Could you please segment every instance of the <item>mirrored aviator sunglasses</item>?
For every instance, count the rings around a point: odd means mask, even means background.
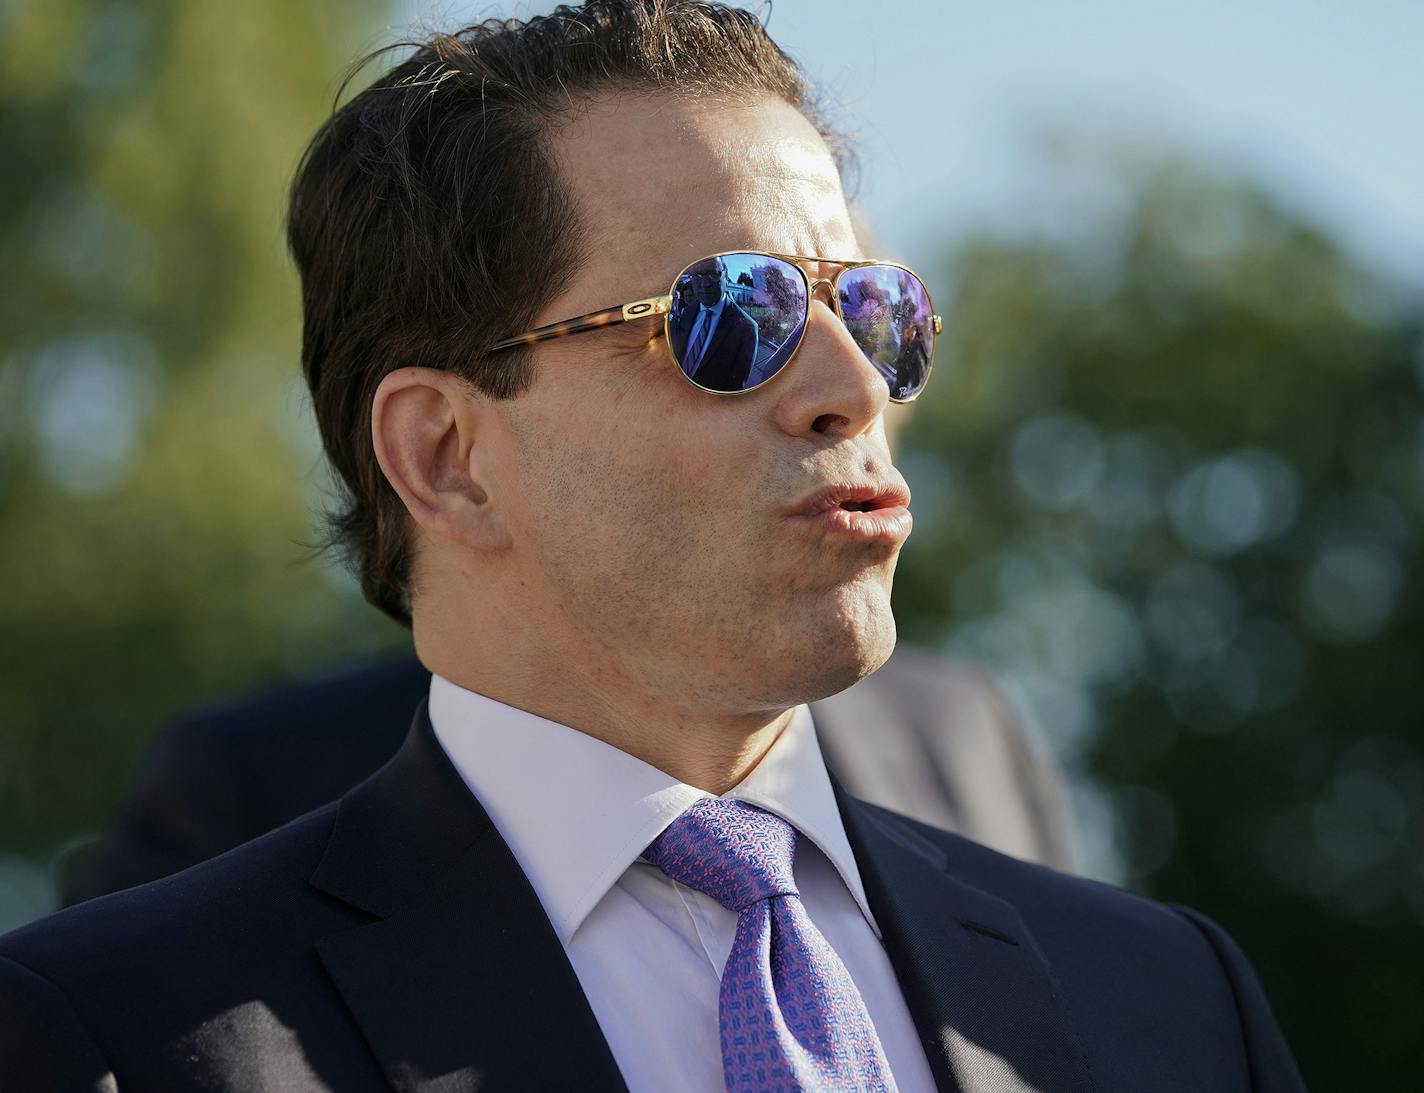
[[[922,392],[933,368],[935,341],[943,326],[922,280],[905,266],[881,261],[841,261],[769,252],[733,251],[705,257],[686,266],[677,276],[667,294],[612,307],[545,326],[494,344],[490,352],[642,318],[663,317],[668,348],[684,377],[701,390],[730,396],[754,391],[775,377],[797,355],[809,320],[813,285],[798,262],[824,262],[842,267],[829,281],[834,310],[867,360],[885,380],[892,402],[910,402]]]

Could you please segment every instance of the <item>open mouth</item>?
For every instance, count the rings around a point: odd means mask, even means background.
[[[876,486],[868,485],[828,488],[815,497],[810,507],[810,511],[838,509],[848,512],[870,512],[887,508],[905,508],[909,502],[908,492],[896,486]]]
[[[882,485],[872,484],[827,486],[807,497],[793,513],[809,525],[864,541],[902,542],[909,535],[912,519],[908,507],[910,499],[908,490],[898,483],[888,482]]]

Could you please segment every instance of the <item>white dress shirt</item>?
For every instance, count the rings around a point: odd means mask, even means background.
[[[434,673],[429,696],[429,717],[441,745],[514,854],[550,918],[631,1093],[724,1090],[719,1028],[719,979],[735,937],[737,916],[703,893],[674,881],[639,855],[697,798],[712,796],[590,735],[483,696]],[[870,909],[842,823],[807,706],[802,706],[753,770],[723,798],[745,800],[784,818],[803,834],[792,869],[806,912],[842,960],[864,999],[902,1093],[933,1093],[934,1079]]]

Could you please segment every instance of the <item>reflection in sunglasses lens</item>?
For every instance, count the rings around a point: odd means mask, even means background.
[[[762,254],[736,253],[707,259],[687,269],[675,285],[668,326],[670,348],[684,373],[698,385],[713,391],[732,392],[749,390],[772,378],[789,360],[803,333],[807,310],[807,281],[801,270],[791,263]]]
[[[885,379],[893,399],[906,400],[914,397],[922,390],[928,377],[934,353],[933,317],[928,292],[919,278],[905,270],[890,265],[872,265],[846,271],[839,281],[839,299],[845,323],[855,341],[870,362]]]

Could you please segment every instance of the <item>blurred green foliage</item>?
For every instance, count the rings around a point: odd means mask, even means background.
[[[1418,986],[1424,979],[1424,703],[1418,670],[1424,648],[1417,553],[1424,517],[1424,338],[1419,302],[1368,273],[1265,193],[1165,155],[1099,154],[1104,210],[1062,238],[969,240],[954,254],[954,295],[936,374],[907,428],[903,465],[915,495],[916,529],[896,572],[896,608],[902,634],[996,668],[1085,785],[1079,800],[1107,805],[1118,860],[1087,863],[1154,897],[1197,905],[1226,924],[1253,959],[1312,1088],[1407,1089],[1419,1080]]]
[[[329,110],[341,68],[371,40],[382,6],[335,1],[302,4],[79,3],[49,0],[0,9],[0,328],[0,567],[8,576],[0,610],[0,854],[51,855],[64,840],[93,830],[111,814],[131,759],[165,717],[186,702],[396,639],[337,571],[307,562],[311,505],[328,488],[297,364],[301,304],[282,234],[284,191],[304,144]],[[0,906],[0,923],[21,916]]]
[[[1095,159],[1100,206],[1060,237],[965,240],[947,257],[939,300],[948,320],[934,379],[909,420],[903,458],[918,522],[896,579],[901,634],[996,668],[1078,777],[1085,832],[1106,816],[1115,836],[1085,856],[1088,867],[1156,897],[1193,903],[1226,924],[1250,954],[1313,1087],[1406,1089],[1419,1069],[1414,1000],[1424,975],[1424,787],[1417,548],[1424,507],[1424,369],[1418,303],[1372,276],[1267,194],[1170,156],[1101,154]],[[292,4],[47,3],[0,9],[0,565],[8,576],[0,613],[0,929],[46,909],[55,859],[112,815],[130,762],[166,717],[190,702],[406,640],[362,602],[346,574],[310,557],[311,510],[329,488],[299,374],[299,291],[280,237],[284,190],[304,143],[325,115],[343,65],[375,41],[383,5],[320,0]]]

